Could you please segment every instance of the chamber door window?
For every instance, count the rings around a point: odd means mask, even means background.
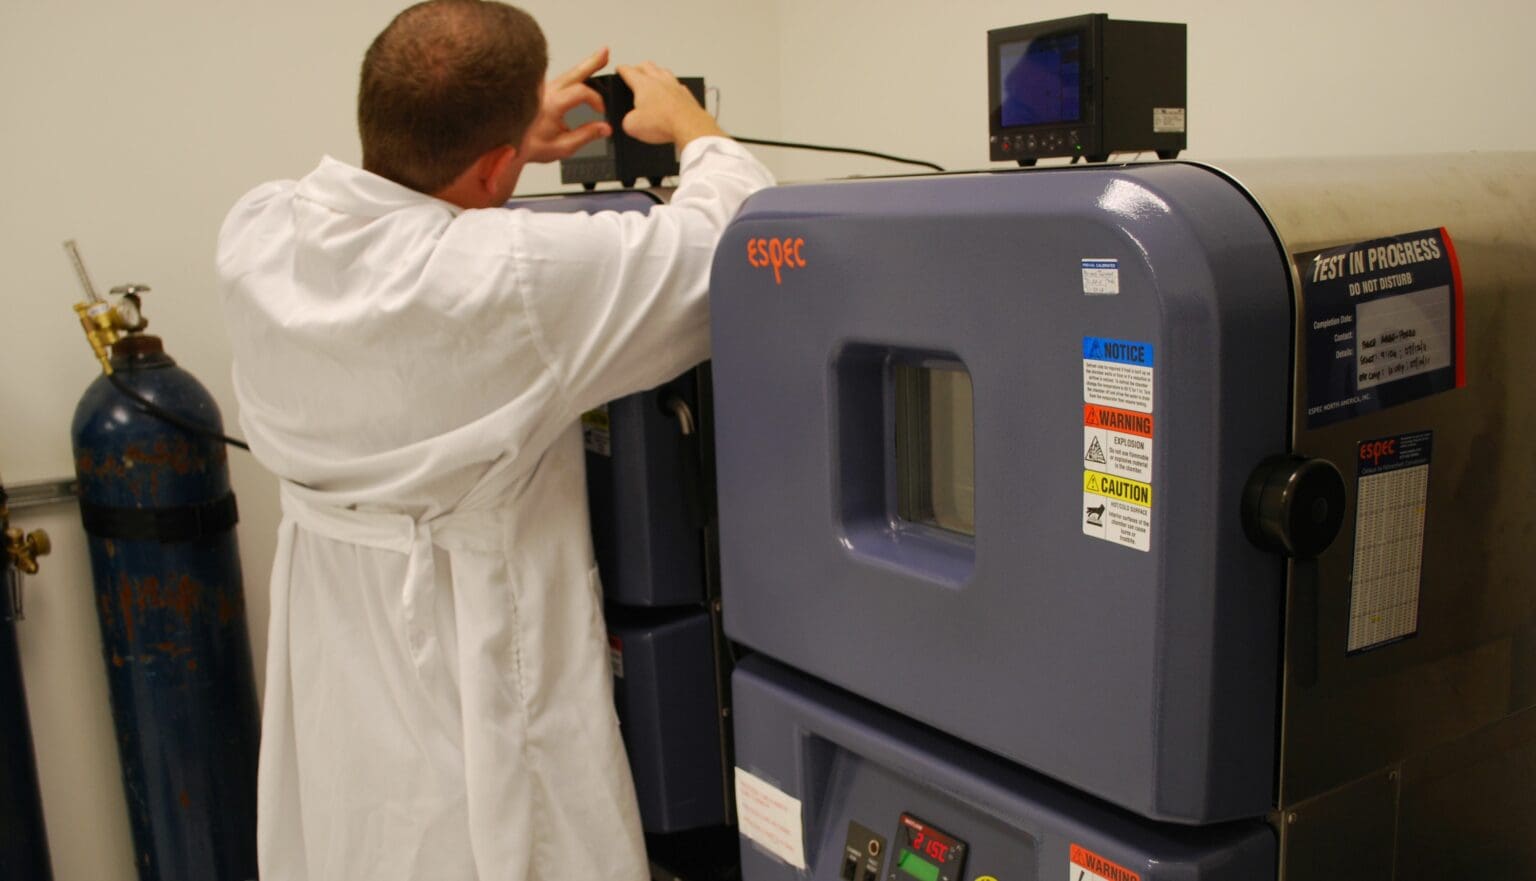
[[[974,497],[975,491],[973,398],[971,376],[960,364],[893,364],[895,393],[895,446],[897,497],[897,516],[902,520],[972,537],[975,533]]]

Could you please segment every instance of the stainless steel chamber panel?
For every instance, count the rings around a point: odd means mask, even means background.
[[[1530,561],[1536,542],[1536,455],[1535,351],[1529,344],[1536,318],[1536,158],[1527,153],[1298,162],[1235,162],[1222,166],[1262,204],[1296,266],[1295,389],[1291,439],[1296,452],[1337,463],[1348,489],[1343,532],[1317,559],[1289,566],[1279,792],[1292,877],[1325,877],[1305,869],[1362,859],[1373,869],[1392,864],[1393,877],[1373,871],[1357,877],[1446,878],[1479,864],[1494,877],[1536,877],[1536,569]],[[1443,234],[1456,277],[1449,292],[1439,293],[1441,260],[1414,243]],[[1351,382],[1318,387],[1319,364],[1349,364]],[[1335,280],[1317,278],[1313,256],[1338,258],[1344,274]],[[1365,818],[1377,833],[1350,839],[1351,822],[1341,817]],[[1338,419],[1320,407],[1366,397]]]

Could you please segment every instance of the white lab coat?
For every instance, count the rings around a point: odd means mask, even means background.
[[[464,211],[328,157],[304,180],[265,184],[239,200],[219,234],[218,267],[233,348],[241,425],[256,457],[280,478],[283,510],[273,574],[259,788],[258,845],[263,881],[640,881],[648,876],[633,789],[614,714],[600,595],[588,527],[578,414],[605,401],[659,384],[708,356],[707,278],[716,238],[748,194],[773,182],[767,170],[734,142],[709,137],[688,145],[672,204],[641,214],[544,214],[502,209]]]

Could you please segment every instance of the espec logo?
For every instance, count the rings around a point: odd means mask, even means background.
[[[808,265],[802,253],[805,243],[804,238],[781,237],[783,238],[755,238],[747,240],[747,258],[749,265],[760,268],[772,266],[776,285],[782,284],[782,273],[783,269],[803,268]]]
[[[1387,440],[1370,442],[1361,444],[1359,455],[1360,461],[1369,463],[1374,466],[1380,464],[1381,459],[1385,457],[1389,458],[1396,455],[1396,438]]]

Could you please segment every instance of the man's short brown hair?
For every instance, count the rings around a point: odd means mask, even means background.
[[[519,145],[536,114],[547,63],[547,48],[543,34],[532,16],[510,5],[482,0],[428,0],[402,11],[375,39],[364,57],[358,101],[358,118],[365,169],[425,193],[440,191],[487,151],[506,144]]]

